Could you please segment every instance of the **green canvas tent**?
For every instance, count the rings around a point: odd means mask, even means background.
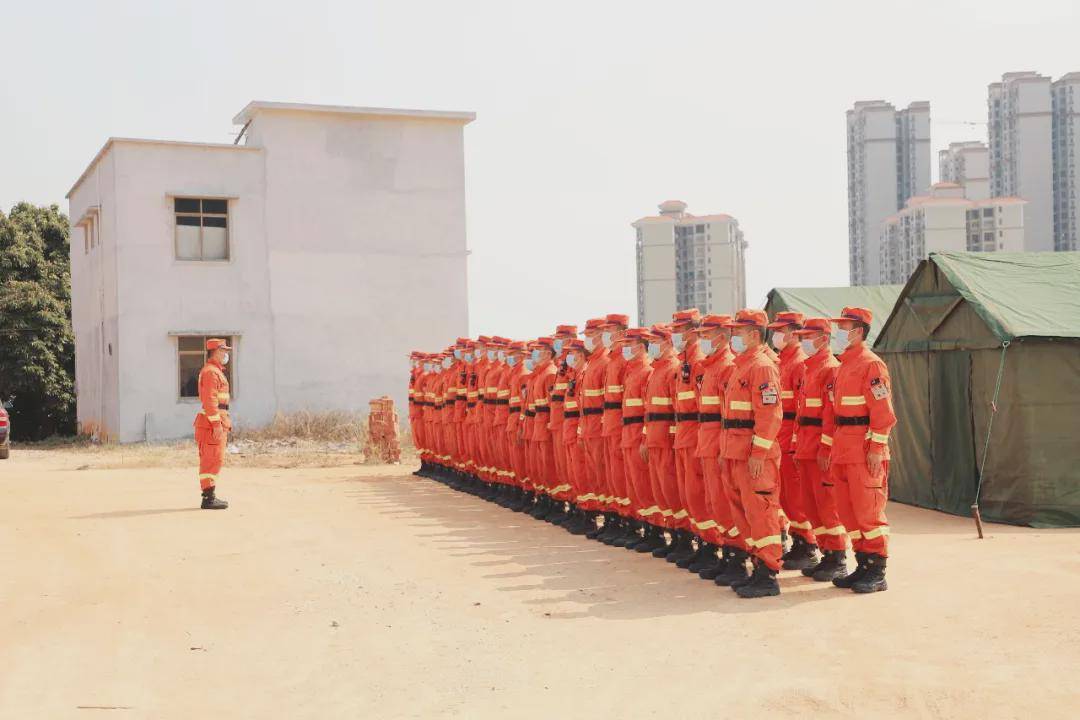
[[[985,519],[1043,527],[1080,526],[1080,253],[957,253],[933,253],[912,275],[873,346],[889,366],[898,423],[891,440],[890,496],[894,500],[967,516],[976,497]]]
[[[765,309],[770,318],[774,318],[776,313],[782,311],[802,312],[806,317],[837,317],[844,307],[851,306],[869,308],[873,313],[874,320],[868,340],[873,342],[892,310],[903,288],[901,285],[810,288],[775,288],[768,293]],[[833,348],[838,352],[843,348]]]

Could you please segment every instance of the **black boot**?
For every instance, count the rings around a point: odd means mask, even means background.
[[[888,590],[885,574],[887,563],[887,558],[876,554],[866,554],[866,571],[862,578],[854,582],[851,588],[853,592],[863,594]]]
[[[818,582],[828,582],[847,575],[846,558],[846,551],[825,551],[823,559],[815,566],[802,570],[802,574],[807,576]]]
[[[687,567],[690,572],[697,573],[707,567],[715,565],[717,561],[717,546],[703,541],[699,541],[698,550],[691,562]]]
[[[776,576],[778,572],[770,568],[763,562],[758,562],[750,581],[737,587],[736,592],[741,598],[755,598],[780,595],[780,591]]]
[[[624,538],[620,541],[619,546],[632,551],[643,539],[643,533],[645,529],[645,524],[639,520],[626,518],[624,521]]]
[[[584,535],[591,527],[587,513],[574,506],[571,503],[570,517],[568,521],[561,526],[572,535]]]
[[[216,497],[214,487],[210,487],[202,491],[202,496],[201,509],[225,509],[229,506],[227,501]]]
[[[541,518],[550,510],[550,498],[546,495],[538,495],[537,500],[532,509],[526,511],[528,514],[537,519]]]
[[[726,567],[724,571],[715,578],[714,582],[719,586],[725,586],[730,587],[734,583],[747,581],[749,575],[746,568],[746,561],[749,556],[747,552],[738,548],[730,547],[732,548],[725,548],[726,558]]]
[[[672,552],[666,556],[666,560],[671,563],[686,562],[692,557],[695,551],[692,544],[692,536],[688,531],[678,531],[676,545]],[[684,563],[681,567],[685,567]]]
[[[690,566],[697,561],[702,558],[704,543],[700,538],[696,538],[693,534],[689,535],[691,543],[690,554],[679,558],[675,562],[676,566],[680,568],[689,570]],[[696,548],[693,544],[696,539]]]
[[[636,552],[641,553],[651,553],[666,544],[664,539],[662,530],[648,523],[644,523],[643,535],[640,541],[631,548]]]
[[[552,500],[552,510],[543,518],[548,522],[556,526],[561,525],[568,520],[564,501],[560,500]]]
[[[727,570],[729,553],[727,548],[720,546],[713,562],[698,570],[698,576],[704,580],[714,580]]]
[[[591,512],[587,514],[592,527],[586,532],[585,537],[588,539],[597,539],[600,534],[604,531],[604,527],[600,525],[597,521],[601,514],[597,512]]]
[[[677,530],[668,530],[670,538],[670,542],[665,542],[661,545],[652,551],[652,556],[658,558],[665,558],[676,549]],[[661,531],[660,538],[664,541],[664,536],[663,531]]]
[[[598,535],[596,539],[608,545],[612,545],[619,533],[618,526],[618,519],[616,513],[606,512],[604,514],[605,521],[602,532]]]
[[[810,567],[816,566],[820,560],[818,545],[810,543],[800,536],[795,535],[792,549],[784,555],[782,567],[787,570],[801,570]]]
[[[857,568],[853,573],[841,577],[837,577],[832,580],[834,586],[844,589],[851,589],[855,583],[862,579],[867,571],[867,553],[856,552]]]

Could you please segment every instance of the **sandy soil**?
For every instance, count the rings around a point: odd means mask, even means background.
[[[220,492],[234,504],[227,512],[199,512],[191,467],[94,468],[78,450],[18,452],[0,466],[4,510],[0,530],[0,718],[443,718],[836,717],[1075,718],[1080,702],[1080,533],[990,526],[987,540],[976,540],[970,521],[894,505],[890,591],[864,598],[785,573],[782,597],[748,602],[666,563],[567,535],[560,530],[409,475],[401,467],[227,468]]]

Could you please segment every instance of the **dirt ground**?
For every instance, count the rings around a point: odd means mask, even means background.
[[[17,451],[0,468],[0,718],[584,718],[800,717],[1076,718],[1080,694],[1080,530],[1043,531],[991,525],[987,540],[976,540],[971,521],[897,505],[890,506],[893,533],[889,592],[861,597],[785,572],[782,597],[749,602],[661,561],[570,536],[563,531],[411,475],[407,466],[227,467],[219,492],[234,505],[225,512],[199,511],[192,467],[145,467],[84,449]]]

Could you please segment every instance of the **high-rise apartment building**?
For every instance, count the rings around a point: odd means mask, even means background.
[[[1052,129],[1054,201],[1053,206],[1054,249],[1061,251],[1080,249],[1078,234],[1080,228],[1080,186],[1075,175],[1080,168],[1080,72],[1071,72],[1052,83]]]
[[[857,102],[847,113],[848,198],[849,212],[849,269],[851,285],[880,285],[879,232],[884,219],[902,209],[908,198],[927,192],[930,184],[930,110],[928,102],[914,102],[898,112],[893,105],[881,100]]]
[[[982,200],[990,197],[989,168],[989,150],[986,144],[980,141],[951,142],[947,149],[939,151],[939,181],[946,183],[955,183],[963,188],[963,197],[972,200]]]
[[[1030,250],[1053,250],[1055,246],[1054,233],[1054,183],[1052,129],[1053,125],[1051,79],[1035,72],[1024,71],[1006,73],[1000,82],[990,84],[988,90],[988,124],[991,194],[998,197],[1019,197],[1028,201],[1025,211],[1026,244]]]
[[[927,194],[908,199],[903,210],[886,218],[881,227],[879,238],[882,282],[888,284],[905,284],[918,264],[932,252],[941,251],[1017,252],[1025,250],[1025,201],[1015,197],[974,199],[964,198],[964,187],[952,182],[942,182],[934,185]]]
[[[643,217],[633,223],[636,233],[638,325],[645,326],[660,322],[670,322],[672,314],[677,310],[697,307],[701,313],[732,313],[745,306],[745,241],[736,219],[726,214],[695,216],[686,212],[687,204],[675,199],[659,204],[659,215]]]

